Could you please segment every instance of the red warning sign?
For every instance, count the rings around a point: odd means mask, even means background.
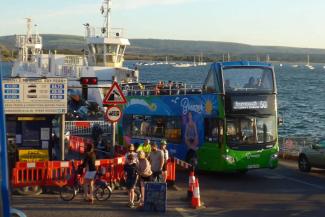
[[[126,104],[127,102],[127,101],[122,91],[117,82],[113,82],[113,84],[107,93],[103,101],[103,105],[120,104]]]

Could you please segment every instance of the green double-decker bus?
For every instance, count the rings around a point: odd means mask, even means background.
[[[212,64],[203,85],[197,88],[187,86],[182,83],[173,82],[154,84],[130,84],[123,87],[127,96],[128,103],[123,107],[123,117],[120,123],[120,132],[125,143],[141,143],[148,138],[157,143],[162,139],[166,139],[168,143],[168,148],[170,155],[187,161],[201,170],[229,172],[245,172],[251,169],[266,168],[277,168],[279,147],[278,143],[277,94],[274,70],[270,63],[243,61],[241,62],[220,62]]]

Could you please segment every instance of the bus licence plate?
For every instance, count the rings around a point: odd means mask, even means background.
[[[254,165],[249,165],[248,164],[247,169],[255,169],[260,167],[260,165],[256,164],[252,164]]]

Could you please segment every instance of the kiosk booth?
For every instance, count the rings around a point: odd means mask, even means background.
[[[55,152],[59,152],[60,148],[63,144],[59,138],[63,138],[62,131],[64,131],[64,116],[67,111],[67,79],[61,78],[11,78],[13,79],[3,80],[3,93],[5,108],[6,120],[9,163],[10,169],[17,160],[28,162],[33,161],[52,160],[54,154],[55,154],[57,159],[62,158],[60,153],[52,153],[52,150],[58,150]],[[58,122],[59,119],[61,123],[61,131],[53,130],[58,127],[53,124]]]

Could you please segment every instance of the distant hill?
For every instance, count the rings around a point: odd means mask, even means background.
[[[206,58],[214,60],[222,58],[222,54],[230,53],[232,59],[255,59],[258,55],[263,61],[268,53],[272,60],[281,61],[306,61],[306,54],[310,55],[311,62],[325,62],[325,49],[294,48],[290,47],[270,46],[255,46],[246,44],[225,42],[203,41],[168,40],[160,39],[130,39],[131,45],[126,51],[126,55],[132,57],[136,58],[140,56],[150,57],[151,56],[158,56],[162,57],[167,55],[176,57],[185,57],[189,59],[193,59],[193,56],[197,56],[202,53]],[[62,53],[80,53],[84,46],[84,37],[81,36],[69,35],[43,34],[43,45],[45,50],[57,50]],[[0,36],[0,43],[7,47],[9,49],[14,49],[15,43],[15,36]]]

